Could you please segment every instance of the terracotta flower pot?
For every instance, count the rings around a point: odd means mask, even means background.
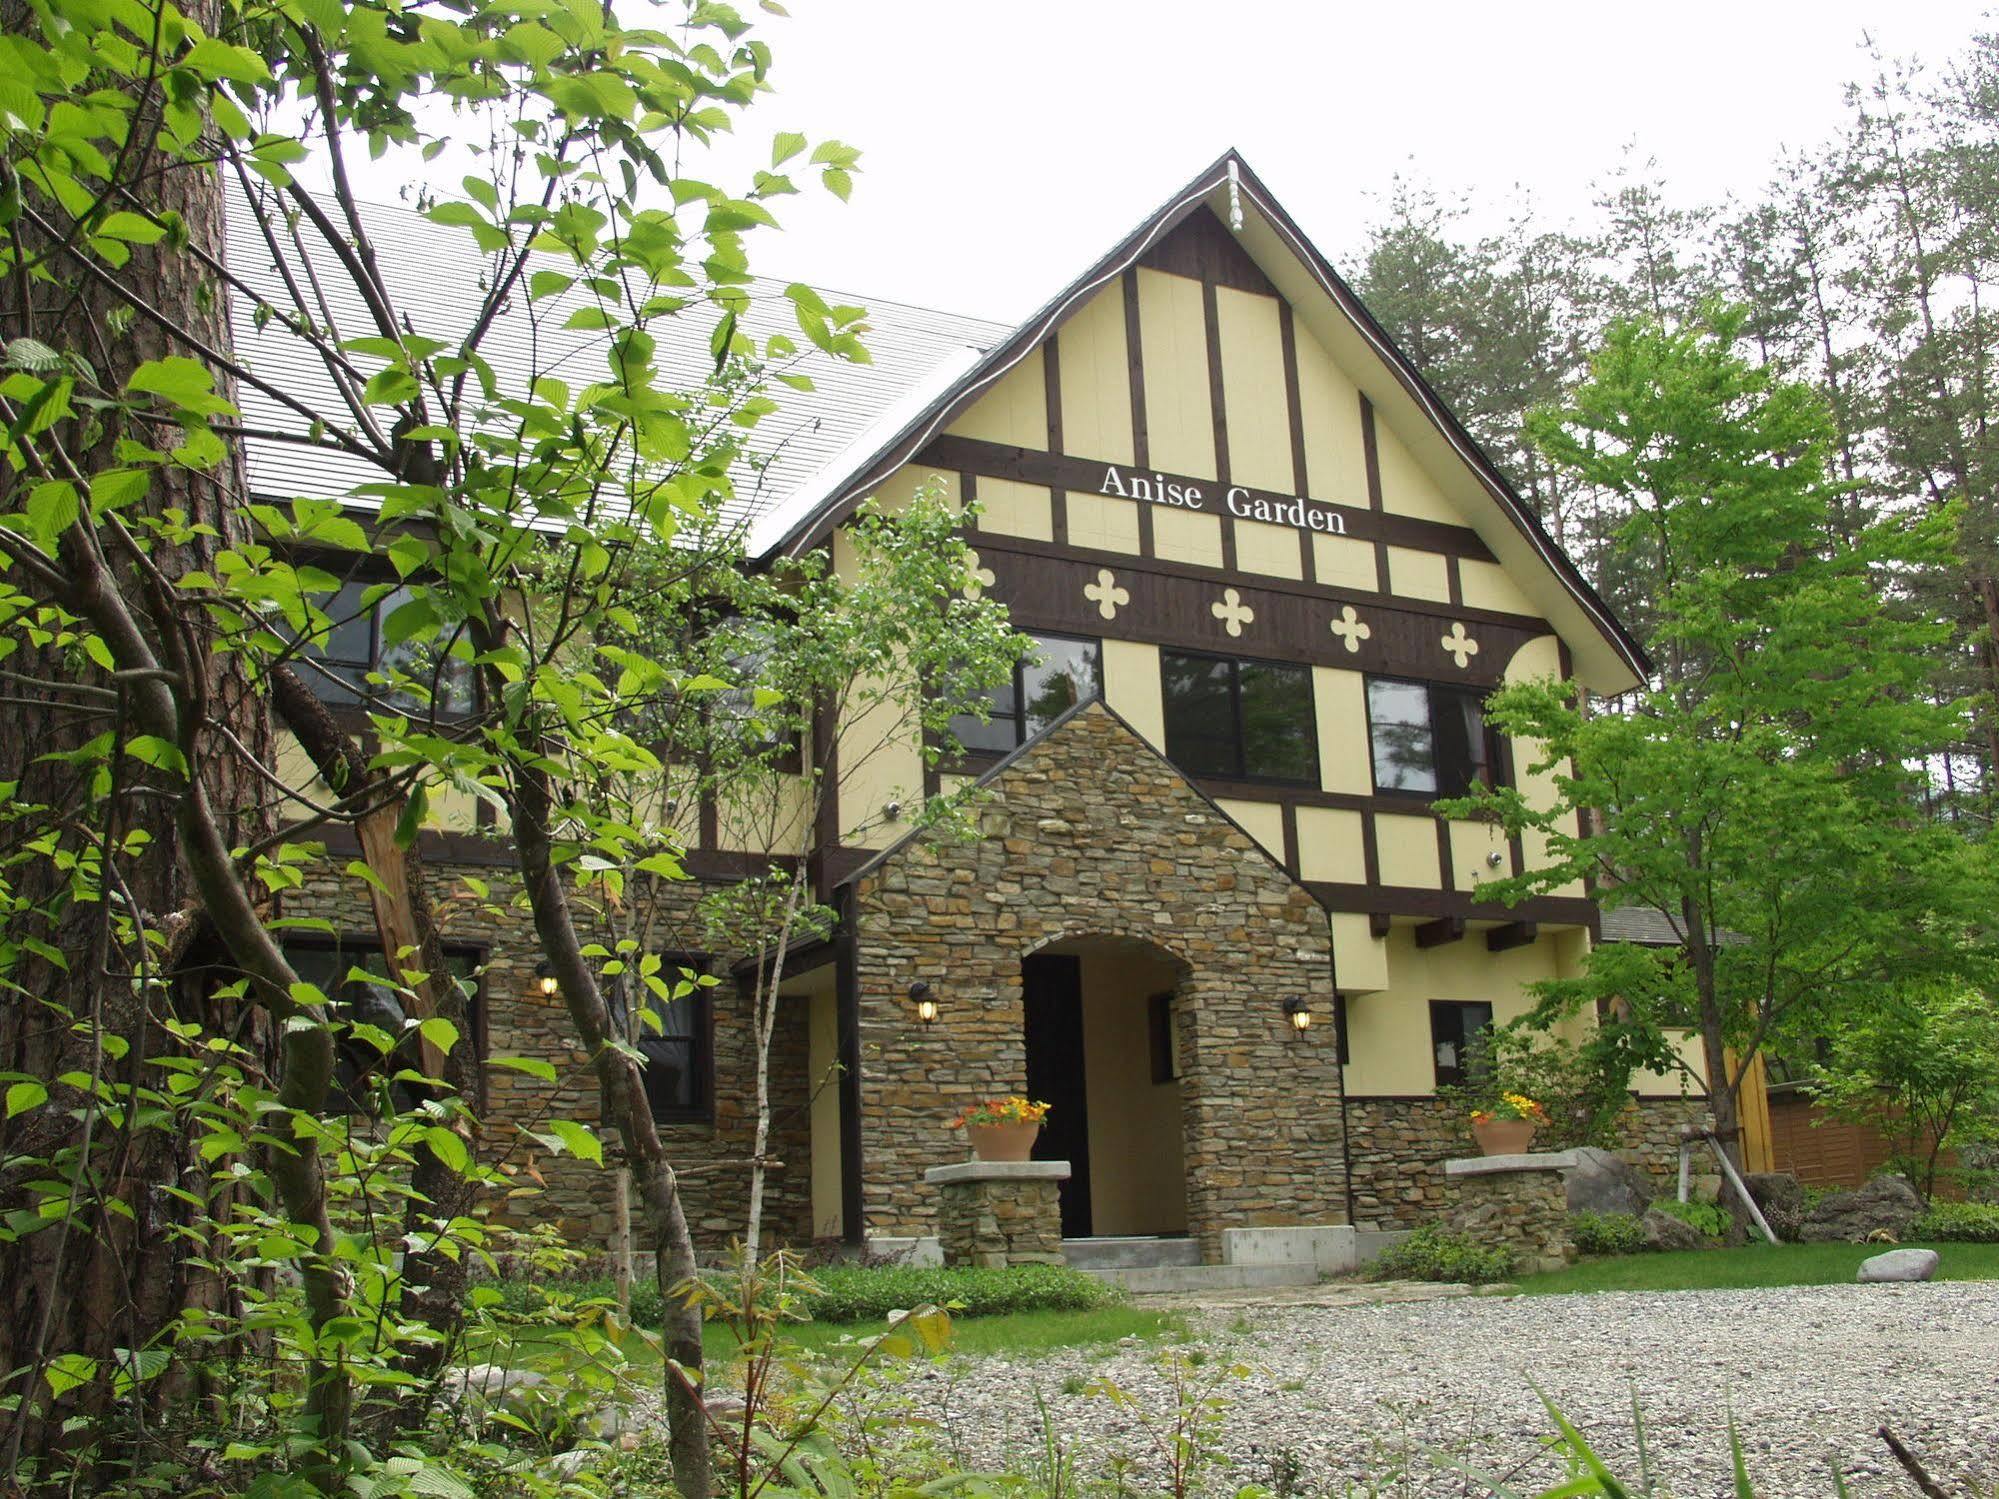
[[[1537,1123],[1530,1119],[1494,1120],[1473,1123],[1474,1136],[1483,1154],[1489,1156],[1528,1153],[1537,1129]]]
[[[984,1125],[967,1124],[966,1131],[975,1159],[987,1161],[1025,1161],[1030,1159],[1032,1147],[1040,1129],[1039,1123],[1016,1123],[1012,1124]]]

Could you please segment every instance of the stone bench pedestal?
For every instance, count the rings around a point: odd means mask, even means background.
[[[992,1162],[975,1160],[928,1169],[924,1180],[941,1192],[939,1225],[944,1264],[992,1267],[1031,1263],[1063,1263],[1058,1188],[1072,1173],[1067,1161]]]
[[[1451,1218],[1451,1228],[1474,1235],[1484,1244],[1503,1246],[1513,1251],[1523,1273],[1561,1269],[1576,1257],[1569,1229],[1565,1174],[1579,1163],[1577,1153],[1572,1151],[1488,1156],[1448,1160],[1443,1167],[1456,1199]]]

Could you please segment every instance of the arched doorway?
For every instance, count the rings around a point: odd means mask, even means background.
[[[1151,942],[1111,935],[1089,934],[1061,938],[1022,958],[1027,1089],[1053,1106],[1035,1148],[1036,1159],[1068,1159],[1073,1175],[1061,1188],[1064,1238],[1180,1235],[1188,1231],[1176,996],[1187,967]]]

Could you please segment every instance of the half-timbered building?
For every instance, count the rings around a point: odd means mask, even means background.
[[[880,743],[840,785],[817,877],[841,919],[834,938],[796,953],[777,1039],[777,1229],[794,1240],[923,1242],[937,1231],[925,1170],[964,1154],[948,1121],[970,1098],[1025,1091],[1055,1104],[1038,1152],[1073,1162],[1061,1205],[1065,1237],[1183,1237],[1214,1261],[1232,1227],[1409,1228],[1443,1206],[1442,1157],[1461,1151],[1462,1125],[1438,1101],[1478,1028],[1526,1009],[1532,983],[1578,972],[1598,924],[1589,890],[1576,885],[1508,908],[1485,889],[1543,856],[1535,842],[1434,815],[1432,801],[1490,781],[1552,799],[1531,747],[1510,743],[1484,720],[1483,698],[1505,681],[1558,676],[1612,694],[1641,679],[1644,655],[1498,471],[1257,178],[1233,153],[1215,163],[1015,330],[891,310],[876,319],[890,341],[923,347],[874,390],[851,387],[819,430],[841,433],[753,522],[757,557],[840,548],[854,507],[934,486],[964,509],[983,587],[1037,644],[985,721],[963,724],[964,758],[928,767],[918,742]],[[672,1017],[660,1042],[659,1112],[681,1161],[740,1158],[748,1122],[745,1041],[725,984]],[[453,934],[481,973],[482,1034],[494,1050],[568,1052],[558,1010],[532,982],[532,951],[488,909],[468,912]],[[985,782],[976,842],[899,835],[896,807],[967,776]],[[515,1209],[601,1234],[608,1192],[574,1171]],[[493,866],[494,830],[470,815],[429,834],[436,879]],[[1693,1103],[1641,1078],[1630,1145],[1664,1154]],[[736,1224],[732,1172],[690,1177],[695,1222],[716,1238]],[[722,878],[742,854],[712,817],[690,831],[689,870]],[[532,1079],[494,1074],[486,1107],[501,1120],[536,1109]],[[340,914],[332,886],[294,904]],[[936,1007],[920,1020],[913,985]]]

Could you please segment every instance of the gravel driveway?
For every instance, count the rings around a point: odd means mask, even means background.
[[[1203,1316],[1195,1342],[1209,1357],[1193,1378],[1227,1396],[1216,1444],[1235,1461],[1219,1491],[1293,1470],[1297,1494],[1459,1495],[1487,1492],[1426,1454],[1441,1451],[1495,1475],[1519,1468],[1513,1483],[1529,1494],[1557,1479],[1560,1470],[1536,1446],[1552,1427],[1528,1380],[1538,1382],[1636,1493],[1639,1477],[1630,1400],[1636,1389],[1660,1491],[1681,1498],[1732,1494],[1727,1429],[1732,1408],[1760,1499],[1831,1496],[1834,1463],[1855,1497],[1917,1494],[1874,1432],[1887,1423],[1953,1495],[1999,1493],[1999,1282],[1472,1299],[1338,1309],[1288,1308]],[[972,1467],[1030,1466],[1043,1446],[1033,1391],[1040,1390],[1080,1477],[1095,1476],[1116,1455],[1141,1457],[1150,1447],[1134,1411],[1077,1390],[1107,1378],[1151,1421],[1170,1420],[1176,1398],[1156,1366],[1157,1344],[971,1360],[925,1371],[907,1388]],[[1251,1366],[1240,1379],[1221,1374],[1230,1362]]]

